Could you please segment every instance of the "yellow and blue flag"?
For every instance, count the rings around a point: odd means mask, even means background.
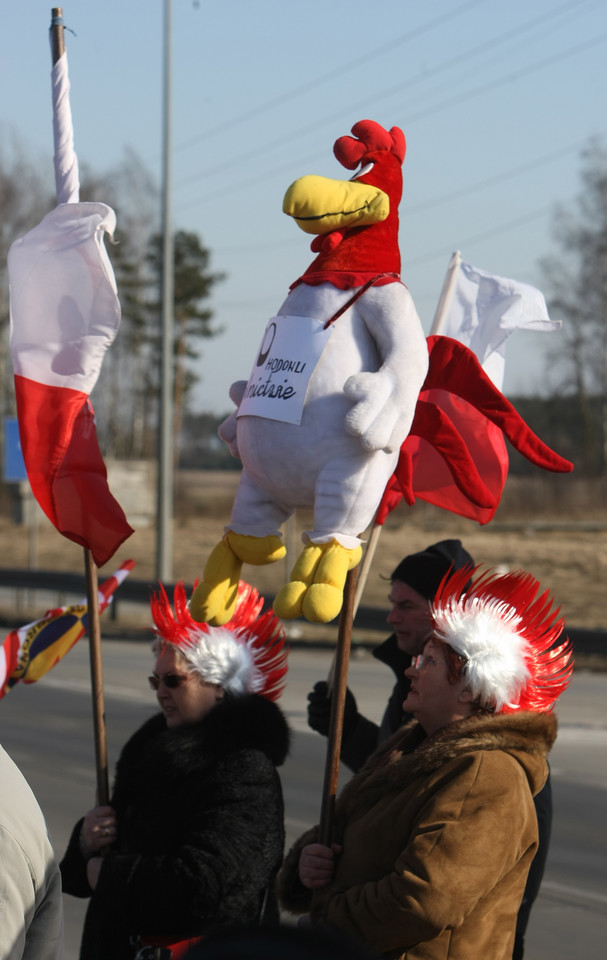
[[[0,648],[0,699],[18,682],[33,683],[55,666],[86,632],[88,625],[88,604],[84,601],[78,604],[58,608],[48,611],[44,618],[25,625],[10,632]],[[128,559],[105,581],[98,587],[99,613],[103,612],[110,603],[114,592],[127,576],[136,563]]]

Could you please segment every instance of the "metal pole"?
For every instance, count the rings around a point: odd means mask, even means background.
[[[171,217],[171,64],[172,0],[164,0],[164,81],[163,104],[163,160],[162,183],[162,325],[160,371],[161,390],[160,395],[157,508],[157,576],[162,580],[172,580],[173,463],[174,440],[173,435],[173,386],[174,364],[173,360],[174,290],[174,250]]]

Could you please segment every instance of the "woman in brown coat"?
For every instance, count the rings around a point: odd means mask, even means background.
[[[286,860],[281,879],[283,905],[297,913],[311,911],[312,922],[326,923],[360,939],[378,956],[411,960],[453,960],[465,957],[502,960],[511,957],[516,916],[537,842],[537,822],[532,799],[547,777],[546,757],[556,737],[556,721],[549,711],[571,677],[572,659],[568,642],[547,652],[563,629],[546,594],[536,600],[539,585],[527,574],[483,575],[462,594],[470,569],[455,573],[440,587],[433,606],[434,628],[420,657],[416,657],[407,672],[412,687],[403,707],[416,718],[387,740],[344,789],[336,805],[335,844],[330,848],[316,842],[317,833],[311,830],[298,841]]]

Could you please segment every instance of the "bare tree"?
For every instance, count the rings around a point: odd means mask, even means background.
[[[223,279],[223,274],[209,272],[210,253],[202,244],[197,234],[178,230],[174,240],[174,312],[175,330],[174,353],[174,411],[173,434],[176,439],[180,436],[183,417],[191,389],[200,378],[191,364],[200,357],[200,340],[220,334],[221,330],[212,326],[212,312],[207,303],[214,285]],[[162,261],[162,248],[160,236],[156,236],[151,240],[149,258],[150,264],[159,284]],[[158,351],[160,342],[160,305],[159,298],[151,305],[158,320],[156,345]],[[176,441],[175,458],[178,452]]]
[[[97,176],[85,169],[82,178],[81,199],[105,201],[115,209],[117,216],[116,236],[108,244],[108,251],[115,273],[122,313],[121,325],[116,339],[106,355],[92,399],[98,415],[98,431],[106,455],[120,457],[143,457],[151,455],[154,449],[155,399],[150,388],[149,373],[153,360],[150,332],[149,302],[153,283],[147,258],[150,238],[157,230],[158,208],[158,191],[148,170],[132,150],[127,150],[122,163],[108,174]]]
[[[39,222],[52,205],[52,195],[50,191],[50,177],[45,181],[40,171],[44,166],[32,160],[16,137],[2,129],[0,142],[0,226],[0,416],[14,414],[14,395],[12,369],[9,348],[9,305],[7,263],[8,252],[12,243],[23,236]]]
[[[560,252],[541,261],[551,316],[563,320],[563,333],[548,351],[552,381],[558,392],[570,394],[578,404],[584,433],[585,471],[592,474],[605,472],[607,461],[607,149],[596,139],[582,152],[581,188],[575,207],[558,207],[554,220],[554,237]]]

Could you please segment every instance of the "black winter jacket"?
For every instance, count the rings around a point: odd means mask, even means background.
[[[358,712],[347,735],[343,737],[341,749],[341,759],[353,772],[358,772],[372,753],[390,736],[412,717],[402,709],[402,704],[409,692],[410,682],[403,672],[411,664],[411,656],[398,649],[396,637],[393,633],[389,638],[373,650],[373,656],[391,668],[396,676],[396,683],[387,704],[380,726]]]
[[[133,935],[167,935],[179,940],[237,926],[258,923],[265,897],[264,915],[277,920],[274,880],[282,859],[284,843],[284,816],[281,786],[276,767],[286,760],[290,736],[283,714],[276,705],[258,695],[237,698],[226,697],[201,723],[168,729],[162,714],[153,716],[127,742],[118,761],[111,803],[117,812],[118,832],[116,844],[104,859],[95,891],[91,891],[86,876],[86,861],[78,844],[82,820],[76,825],[61,866],[64,892],[91,899],[84,924],[80,960],[126,960],[133,957],[136,949],[129,942]]]

